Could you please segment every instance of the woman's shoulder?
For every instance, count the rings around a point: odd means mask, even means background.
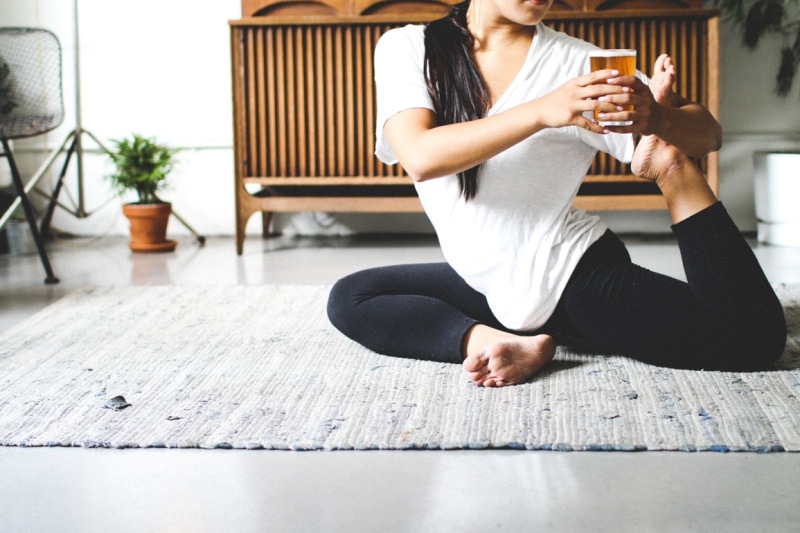
[[[420,66],[424,60],[424,26],[411,24],[391,29],[384,33],[379,39],[375,49],[375,56],[376,66],[385,66],[395,68],[399,65],[411,64]]]
[[[558,48],[564,51],[580,54],[588,54],[589,52],[598,48],[597,46],[581,39],[574,37],[545,25],[541,24],[539,28],[542,34],[542,41],[547,47]]]
[[[409,46],[424,45],[424,32],[425,26],[418,24],[407,24],[407,25],[391,29],[382,34],[378,42],[378,46]]]
[[[582,74],[587,71],[589,64],[588,56],[590,52],[598,48],[594,44],[542,25],[540,52],[544,56],[558,59],[558,67],[566,76],[570,77]]]

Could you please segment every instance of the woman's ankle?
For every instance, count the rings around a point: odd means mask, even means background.
[[[718,201],[703,175],[693,162],[686,160],[691,167],[684,165],[676,167],[677,172],[666,175],[657,183],[667,204],[673,224],[676,224],[713,205]]]

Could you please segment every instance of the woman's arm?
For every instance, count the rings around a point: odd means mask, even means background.
[[[571,126],[577,126],[599,134],[604,133],[604,129],[596,123],[584,117],[582,113],[596,109],[609,112],[616,110],[616,105],[596,100],[599,96],[621,93],[622,87],[604,82],[618,74],[614,71],[604,70],[585,75],[570,81],[549,94],[495,115],[468,122],[439,126],[432,110],[416,108],[403,111],[389,118],[384,125],[384,133],[400,163],[416,182],[454,174],[472,168],[545,128]]]
[[[703,157],[721,148],[723,134],[721,126],[718,122],[705,107],[689,101],[678,95],[674,95],[672,99],[674,107],[663,106],[658,104],[657,118],[653,133],[668,143],[672,144],[691,157]]]
[[[635,112],[609,113],[608,120],[634,120],[633,126],[608,128],[610,131],[620,133],[654,134],[665,141],[677,147],[683,152],[691,157],[702,157],[720,148],[722,141],[722,127],[707,109],[672,92],[671,87],[674,80],[675,68],[669,55],[662,55],[655,61],[654,74],[649,87],[633,76],[619,77],[608,82],[624,87],[631,87],[633,91],[607,97],[608,100],[620,105],[628,103],[635,105]]]

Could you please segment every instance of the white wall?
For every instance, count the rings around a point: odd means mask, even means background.
[[[234,229],[230,54],[228,20],[240,17],[240,3],[236,0],[141,0],[135,3],[98,0],[79,0],[79,11],[82,125],[104,142],[136,132],[183,149],[169,189],[162,195],[173,202],[175,210],[199,231],[208,235],[231,234]],[[74,54],[75,50],[72,0],[0,0],[0,25],[41,26],[54,31],[61,40],[64,58],[64,92],[67,117],[63,126],[46,137],[48,148],[56,147],[75,126]],[[56,211],[54,226],[78,234],[127,233],[127,223],[119,214],[119,200],[103,179],[111,170],[108,160],[87,136],[83,143],[90,151],[85,157],[86,207],[94,213],[87,218],[78,219],[61,210]],[[17,143],[19,149],[37,149],[43,145],[41,138]],[[186,234],[188,230],[172,221],[169,233]],[[76,171],[72,164],[68,184],[74,189]],[[30,158],[42,152],[24,158],[30,173],[36,169]]]
[[[105,142],[136,132],[184,149],[170,189],[164,195],[190,224],[206,235],[231,235],[234,230],[234,213],[229,38],[228,20],[240,17],[240,0],[141,0],[137,3],[79,0],[79,13],[83,126]],[[752,152],[770,148],[800,148],[800,79],[789,98],[779,99],[772,92],[781,39],[772,38],[752,54],[740,45],[740,34],[724,24],[722,39],[722,123],[727,135],[721,154],[721,197],[743,230],[755,229],[752,193]],[[75,124],[73,61],[75,48],[71,0],[0,0],[1,26],[28,25],[47,27],[60,37],[64,51],[64,91],[67,114],[65,125],[45,138],[18,143],[18,147],[35,150],[25,159],[33,171],[33,161],[60,143]],[[93,151],[85,156],[86,205],[94,214],[82,220],[57,210],[54,226],[78,234],[127,233],[126,223],[119,213],[119,202],[102,178],[111,171],[105,156],[99,154],[89,139],[84,142]],[[283,217],[278,222],[290,231],[431,231],[423,215],[392,215],[342,214],[331,218],[323,215]],[[669,220],[664,212],[603,213],[609,225],[617,231],[664,232]],[[176,235],[189,233],[173,221],[169,232]],[[252,218],[248,233],[259,232],[258,216]]]

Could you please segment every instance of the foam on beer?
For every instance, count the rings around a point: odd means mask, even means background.
[[[595,57],[621,57],[636,56],[636,50],[632,49],[604,49],[602,50],[596,50],[590,52],[590,56]]]

